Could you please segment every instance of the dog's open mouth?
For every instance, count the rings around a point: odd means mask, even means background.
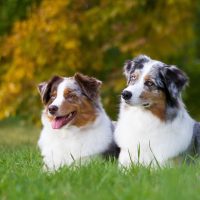
[[[71,112],[68,114],[64,116],[60,116],[54,117],[56,118],[52,120],[51,124],[53,129],[59,129],[66,125],[73,120],[77,113],[78,112],[74,111],[72,112]]]

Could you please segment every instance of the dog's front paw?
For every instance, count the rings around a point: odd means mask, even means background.
[[[124,168],[128,169],[129,168],[130,168],[133,163],[131,159],[131,158],[130,154],[128,150],[123,150],[121,149],[119,156],[119,162],[118,164],[119,168],[123,169]]]

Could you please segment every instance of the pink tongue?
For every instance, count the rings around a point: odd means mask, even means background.
[[[66,118],[65,117],[62,117],[54,119],[51,123],[53,129],[59,129],[64,125],[66,124]]]

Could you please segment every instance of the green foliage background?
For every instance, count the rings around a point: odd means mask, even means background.
[[[190,84],[183,96],[189,111],[195,119],[200,120],[200,103],[199,99],[200,95],[200,52],[198,51],[200,47],[200,41],[199,37],[200,31],[200,2],[189,0],[128,0],[124,1],[118,0],[59,0],[55,1],[51,0],[1,0],[0,5],[0,102],[1,107],[0,112],[0,120],[15,115],[21,116],[27,120],[36,121],[39,119],[40,111],[42,107],[36,87],[39,82],[49,79],[52,75],[57,74],[65,76],[71,76],[77,71],[97,77],[103,81],[102,95],[102,99],[106,109],[112,118],[116,119],[118,108],[120,92],[125,87],[125,80],[122,73],[122,69],[124,61],[140,54],[146,54],[154,58],[170,64],[174,64],[186,71],[190,79]]]

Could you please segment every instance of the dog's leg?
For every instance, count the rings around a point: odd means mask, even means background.
[[[130,168],[133,163],[130,153],[127,149],[121,149],[119,156],[119,167]]]

